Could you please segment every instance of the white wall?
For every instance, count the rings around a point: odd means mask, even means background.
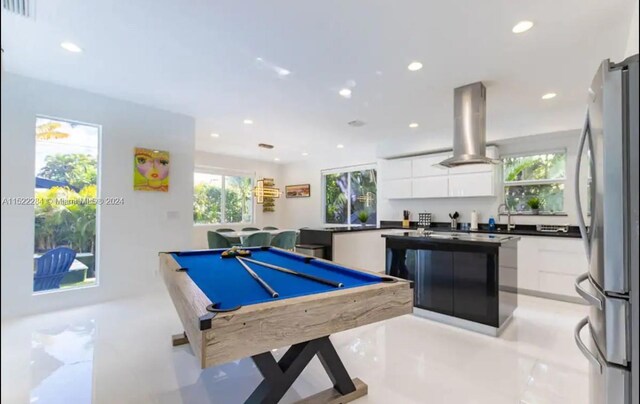
[[[284,184],[281,180],[281,165],[263,161],[218,154],[210,153],[202,151],[195,151],[195,167],[207,167],[233,171],[253,175],[256,180],[263,178],[273,178],[277,187],[284,193]],[[194,224],[192,230],[192,244],[193,248],[207,248],[207,231],[220,227],[228,227],[238,229],[249,226],[261,228],[265,226],[275,226],[281,228],[286,227],[281,217],[285,216],[284,196],[275,200],[275,212],[262,212],[262,205],[254,204],[254,222],[251,224],[245,224],[233,225],[228,224],[216,225],[198,225]]]
[[[634,9],[632,12],[630,25],[628,37],[626,46],[625,57],[626,57],[639,53],[639,11],[640,3],[636,1],[635,4]]]
[[[566,171],[567,179],[564,192],[565,197],[564,208],[569,216],[512,216],[513,223],[528,224],[570,224],[575,225],[577,221],[573,183],[575,168],[577,146],[579,135],[578,131],[565,132],[526,137],[506,140],[498,144],[500,154],[503,155],[563,149],[567,150]],[[406,209],[412,212],[411,220],[418,220],[418,212],[432,212],[432,221],[439,222],[449,222],[448,214],[457,211],[461,214],[460,222],[470,222],[471,211],[475,209],[479,214],[480,223],[486,223],[491,215],[498,221],[497,208],[503,201],[503,196],[494,197],[420,199],[394,200],[378,199],[378,217],[382,220],[402,220],[402,211]],[[581,177],[583,188],[582,194],[585,201],[587,167],[583,164]],[[506,224],[506,217],[501,217],[502,222]],[[502,188],[500,183],[498,189]]]
[[[195,125],[193,118],[20,76],[4,73],[2,78],[1,169],[1,198],[32,197],[34,190],[35,142],[34,130],[36,114],[102,125],[100,157],[100,188],[102,197],[124,197],[124,206],[103,206],[99,211],[99,286],[39,295],[32,295],[34,231],[34,206],[1,206],[1,292],[2,318],[82,305],[123,296],[143,293],[159,281],[157,253],[161,251],[189,248],[191,244],[191,227]],[[166,150],[171,153],[170,189],[168,193],[133,191],[133,151],[135,146]]]
[[[323,227],[321,175],[321,170],[371,163],[375,162],[375,151],[372,147],[368,149],[361,149],[356,151],[343,149],[337,150],[335,154],[322,159],[310,159],[306,161],[288,164],[283,167],[282,176],[283,187],[287,185],[302,184],[310,184],[311,196],[307,198],[284,198],[283,203],[285,213],[282,218],[284,226],[289,228],[312,227]]]

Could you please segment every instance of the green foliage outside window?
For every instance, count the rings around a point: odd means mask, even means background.
[[[336,224],[354,224],[362,222],[358,216],[360,212],[365,211],[369,214],[366,223],[376,223],[376,214],[377,174],[375,169],[366,169],[347,172],[328,174],[324,174],[324,180],[325,194],[324,205],[325,223]]]
[[[529,212],[532,208],[527,202],[533,198],[537,198],[539,202],[538,207],[547,213],[562,212],[564,208],[564,183],[566,172],[566,152],[510,157],[503,158],[505,202],[511,210],[519,212]]]
[[[80,190],[89,185],[97,184],[97,162],[95,158],[90,155],[84,154],[54,154],[45,157],[45,166],[41,169],[37,175],[41,177],[56,181],[65,182],[75,189]]]
[[[204,177],[200,181],[196,180],[194,186],[194,205],[193,218],[195,223],[207,224],[226,223],[250,223],[252,220],[252,178],[243,176],[228,176],[200,174],[195,174]],[[224,209],[223,206],[223,195],[224,197]]]

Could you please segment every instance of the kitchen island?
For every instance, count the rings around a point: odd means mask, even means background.
[[[401,233],[393,232],[382,234],[386,245],[386,274],[414,281],[414,314],[497,337],[509,322],[517,306],[517,245],[520,237],[509,235],[480,234],[447,232],[423,232],[410,231]]]

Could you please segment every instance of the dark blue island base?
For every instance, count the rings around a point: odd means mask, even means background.
[[[424,235],[412,231],[402,234],[387,234],[382,236],[386,238],[386,274],[414,281],[414,314],[438,321],[494,336],[498,336],[509,322],[517,306],[517,245],[519,237],[507,236],[501,237],[475,236],[471,237],[464,235],[451,237],[436,233]]]

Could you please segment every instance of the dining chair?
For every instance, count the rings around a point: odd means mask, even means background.
[[[231,232],[235,232],[235,230],[231,228],[217,228],[219,229],[215,229],[215,231],[220,233]]]
[[[230,239],[220,234],[216,231],[208,231],[207,234],[208,246],[210,249],[223,248],[232,248],[232,243]]]
[[[270,233],[266,232],[256,232],[244,238],[243,243],[242,242],[243,247],[256,247],[269,246],[271,237]]]
[[[241,231],[258,231],[261,229],[254,227],[246,227],[241,229],[243,230]]]
[[[263,230],[278,230],[278,228],[273,226],[267,226],[263,227]]]
[[[34,292],[56,289],[60,288],[60,284],[65,275],[68,273],[71,266],[75,259],[76,251],[66,247],[59,247],[48,251],[36,259],[36,270],[34,276],[34,281],[33,288]]]
[[[288,250],[294,250],[296,243],[297,231],[283,231],[274,236],[271,242],[271,246],[277,247]]]

